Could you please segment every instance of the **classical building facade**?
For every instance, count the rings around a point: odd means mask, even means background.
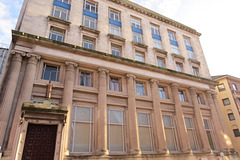
[[[240,134],[239,130],[240,126],[240,119],[239,115],[240,111],[240,79],[229,75],[222,75],[218,76],[212,76],[215,81],[219,82],[219,85],[215,87],[216,90],[218,94],[217,97],[219,103],[225,120],[229,131],[229,135],[231,139],[234,148],[239,154],[240,152]]]
[[[16,28],[12,33],[12,46],[10,50],[9,67],[1,93],[0,122],[0,142],[3,159],[33,159],[37,157],[41,159],[152,159],[212,160],[224,155],[226,159],[237,159],[226,129],[216,96],[214,88],[216,84],[211,78],[199,40],[200,33],[193,29],[129,1],[125,0],[71,0],[43,0],[39,1],[25,0],[23,4]]]

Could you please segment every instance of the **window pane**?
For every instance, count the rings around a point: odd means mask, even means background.
[[[162,118],[163,118],[164,126],[165,127],[173,127],[171,117],[166,115],[163,115]]]
[[[193,130],[189,130],[187,131],[188,135],[189,143],[192,150],[197,150],[197,147],[195,141],[194,131]]]
[[[123,135],[122,126],[120,125],[110,125],[109,132],[109,137],[110,135],[109,141],[109,145],[110,151],[124,151],[123,148]]]
[[[138,115],[138,125],[149,125],[148,120],[148,114],[146,113],[138,113],[137,117]]]
[[[186,128],[192,128],[191,121],[191,119],[186,117],[184,118],[185,120]]]
[[[148,127],[139,127],[139,133],[140,149],[143,151],[152,151],[151,141],[150,128]]]
[[[206,131],[207,135],[209,141],[210,147],[212,150],[215,150],[215,147],[213,141],[212,136],[210,131]]]
[[[75,123],[75,132],[74,141],[73,152],[89,152],[89,147],[90,143],[89,145],[90,133],[90,124],[82,123]]]
[[[110,123],[121,124],[123,123],[122,120],[121,112],[123,111],[111,110],[110,111]]]
[[[90,122],[90,108],[84,107],[76,107],[76,120],[79,121],[83,121]]]
[[[173,130],[170,128],[165,128],[165,133],[167,145],[167,147],[169,151],[177,151],[177,147],[175,143],[175,138]]]

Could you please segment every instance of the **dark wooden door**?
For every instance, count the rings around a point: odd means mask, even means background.
[[[56,139],[57,125],[43,125],[33,124],[29,124],[28,127],[25,143],[24,147],[22,160],[53,160],[54,158],[55,145]]]

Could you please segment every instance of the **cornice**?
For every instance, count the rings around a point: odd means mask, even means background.
[[[173,20],[162,15],[151,10],[137,4],[133,2],[126,0],[108,0],[113,2],[129,8],[130,9],[134,10],[141,13],[157,19],[161,21],[171,25],[179,28],[191,33],[195,34],[199,36],[202,34],[196,31],[196,30],[185,25]]]
[[[183,78],[201,82],[206,83],[212,85],[217,85],[218,83],[210,79],[199,77],[189,74],[181,72],[177,72],[177,71],[166,68],[159,67],[155,65],[145,63],[136,61],[134,60],[119,56],[115,56],[111,54],[85,48],[71,44],[66,43],[53,40],[47,38],[18,31],[14,30],[12,30],[12,38],[13,42],[16,42],[17,40],[21,40],[45,46],[50,46],[52,49],[54,45],[55,46],[60,48],[63,50],[65,50],[73,52],[73,51],[77,53],[78,52],[84,55],[95,57],[103,58],[110,61],[122,63],[127,65],[131,65],[139,68],[148,69],[152,71],[153,71],[165,74],[177,76]]]

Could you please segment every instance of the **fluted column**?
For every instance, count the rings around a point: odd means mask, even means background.
[[[189,88],[190,93],[192,101],[194,108],[194,114],[196,118],[198,130],[199,130],[199,133],[202,144],[202,151],[205,152],[211,152],[210,146],[208,140],[207,134],[206,133],[204,124],[202,115],[201,111],[197,98],[196,93],[196,89],[191,87],[192,88]]]
[[[97,139],[97,154],[101,155],[105,155],[108,154],[107,145],[107,97],[106,93],[107,83],[107,74],[109,71],[105,69],[101,68],[98,69],[99,74],[98,93],[98,107],[97,130],[98,134]]]
[[[156,135],[156,140],[158,145],[157,147],[157,151],[160,153],[167,153],[167,147],[165,134],[164,130],[164,126],[163,124],[161,108],[160,103],[160,98],[158,88],[158,81],[154,79],[149,80],[151,81],[152,93],[153,103],[154,117],[155,121]]]
[[[9,75],[5,92],[3,95],[2,103],[0,107],[0,146],[2,146],[4,138],[5,133],[6,131],[9,118],[12,107],[12,104],[16,88],[20,71],[22,62],[22,56],[26,55],[25,54],[20,52],[15,51],[10,54],[13,54],[11,62],[11,67],[9,72],[8,73]]]
[[[208,103],[211,109],[211,114],[213,121],[214,127],[216,132],[215,132],[220,146],[219,146],[221,151],[228,151],[224,136],[224,134],[217,111],[216,111],[212,96],[212,91],[208,90],[210,91],[206,91],[206,92]]]
[[[214,92],[212,92],[213,99],[216,110],[218,114],[218,116],[222,125],[223,130],[224,134],[225,141],[228,147],[231,149],[233,148],[231,140],[229,136],[229,129],[228,131],[227,126],[224,119],[223,115],[221,111],[217,97],[217,94],[215,90]]]
[[[41,57],[38,55],[37,55],[29,53],[27,55],[28,59],[26,68],[22,84],[19,96],[17,103],[13,121],[10,134],[7,150],[10,152],[11,152],[13,146],[14,140],[16,144],[17,142],[18,138],[15,138],[15,135],[17,135],[16,130],[17,132],[17,126],[19,125],[21,113],[21,107],[24,102],[30,102],[32,93],[34,78],[35,78],[36,66],[38,61]],[[17,146],[15,145],[14,145],[15,147]]]
[[[134,79],[136,78],[135,76],[131,74],[127,74],[126,76],[127,82],[128,101],[128,111],[129,133],[129,148],[130,154],[139,154],[141,153],[139,143],[139,138],[138,127],[137,116],[136,105],[135,96]]]
[[[72,107],[73,91],[74,81],[74,77],[75,67],[79,66],[76,63],[67,61],[66,63],[65,61],[66,67],[66,71],[64,85],[63,96],[62,101],[62,105],[67,107],[68,110],[66,124],[66,128],[65,133],[67,133],[65,143],[65,153],[69,154],[69,150],[70,144],[69,144],[71,136],[72,136],[70,128],[71,124]]]
[[[179,138],[181,142],[180,144],[181,146],[181,150],[186,153],[190,152],[190,147],[188,139],[188,136],[184,120],[184,117],[181,104],[179,95],[178,86],[177,84],[171,84],[171,88],[173,96],[173,98],[175,105],[175,110],[177,121],[179,132]]]

